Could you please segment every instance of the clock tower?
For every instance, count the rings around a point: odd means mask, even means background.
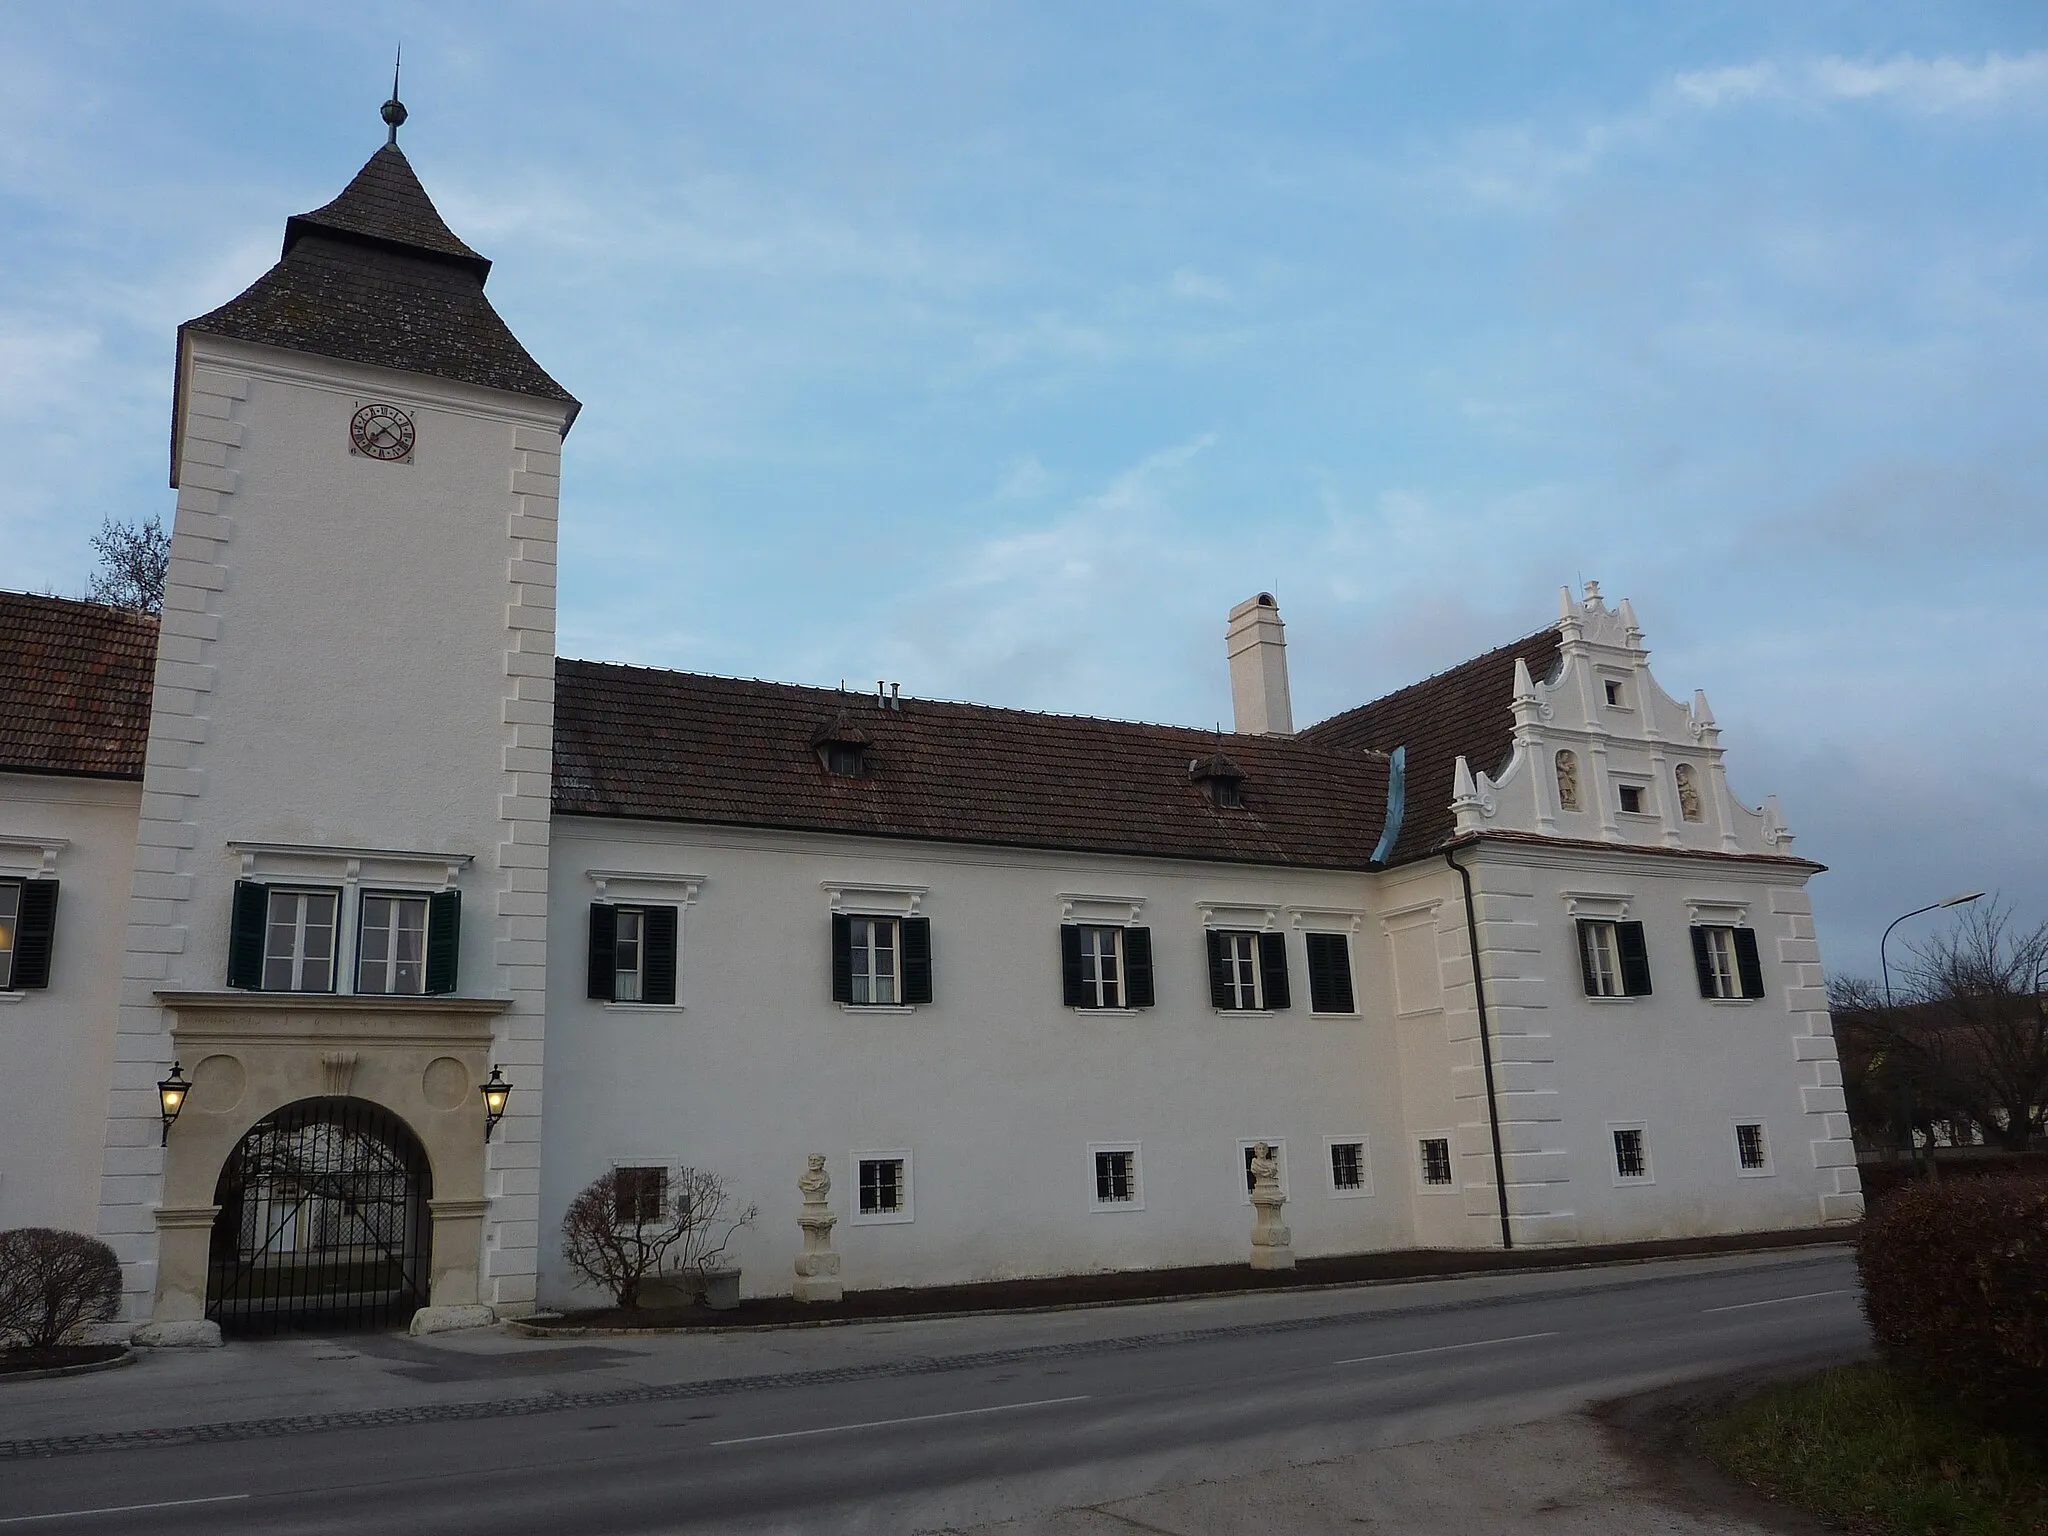
[[[299,1274],[321,1243],[349,1245],[358,1288],[396,1296],[422,1328],[530,1309],[535,1277],[553,713],[556,522],[562,445],[579,405],[522,347],[485,295],[491,263],[447,228],[396,141],[405,110],[393,99],[383,113],[391,134],[337,198],[287,221],[280,260],[241,295],[179,328],[171,448],[176,511],[156,670],[102,1183],[100,1229],[124,1262],[126,1313],[159,1342],[204,1342],[277,1306],[282,1264]],[[299,1195],[306,1163],[346,1147],[357,1165],[413,1169],[389,1210],[355,1220]],[[193,1083],[177,1123],[165,1126],[156,1086],[176,1061]],[[494,1066],[514,1088],[488,1142],[479,1085]]]

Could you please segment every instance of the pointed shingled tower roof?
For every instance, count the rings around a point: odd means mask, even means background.
[[[571,421],[579,405],[525,350],[483,294],[491,263],[459,239],[442,220],[404,154],[393,141],[379,148],[338,197],[318,209],[288,219],[280,261],[240,296],[181,327],[181,351],[185,332],[199,332],[407,372],[429,375],[569,404]]]
[[[474,272],[481,284],[487,277],[491,263],[449,231],[400,148],[393,142],[379,149],[338,196],[318,209],[288,219],[281,256],[289,256],[301,237],[318,233],[423,256],[448,258]]]

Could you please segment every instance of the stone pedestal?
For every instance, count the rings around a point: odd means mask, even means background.
[[[827,1204],[830,1182],[824,1154],[811,1154],[805,1172],[798,1181],[805,1200],[798,1219],[803,1233],[804,1248],[795,1261],[794,1299],[800,1302],[839,1302],[843,1297],[843,1284],[840,1278],[840,1256],[830,1248],[830,1236],[837,1220]]]
[[[1279,1219],[1286,1197],[1278,1182],[1278,1161],[1270,1145],[1260,1142],[1254,1149],[1250,1167],[1253,1180],[1250,1198],[1255,1210],[1254,1228],[1251,1237],[1250,1266],[1262,1270],[1288,1270],[1296,1266],[1291,1247],[1291,1232]]]

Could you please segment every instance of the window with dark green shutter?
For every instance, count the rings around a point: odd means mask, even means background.
[[[1700,923],[1690,930],[1701,997],[1720,1000],[1757,999],[1764,995],[1756,935],[1753,929]]]
[[[449,889],[434,893],[429,899],[424,983],[423,990],[430,995],[447,995],[457,991],[460,947],[460,891]]]
[[[679,909],[673,906],[651,906],[641,909],[644,951],[642,989],[642,1001],[652,1005],[674,1005],[678,997],[679,946],[680,931]]]
[[[904,1007],[929,1004],[934,996],[930,920],[922,917],[892,917],[858,914],[833,914],[832,923],[833,1000],[855,1007]]]
[[[234,890],[227,977],[230,987],[269,991],[326,993],[335,991],[341,893],[337,890],[273,885],[255,881],[237,881]]]
[[[932,1004],[934,994],[930,919],[919,916],[903,918],[900,923],[902,998],[905,1004],[915,1006]]]
[[[586,997],[602,1001],[666,1006],[675,1004],[678,996],[680,909],[669,905],[621,905],[599,902],[590,907]]]
[[[1247,930],[1211,929],[1206,934],[1209,988],[1212,1006],[1221,1011],[1263,1011],[1287,1008],[1290,1004],[1284,934]]]
[[[1126,977],[1126,1006],[1135,1009],[1147,1009],[1155,1006],[1154,973],[1152,938],[1149,927],[1133,925],[1120,929]]]
[[[616,939],[617,907],[604,903],[593,903],[589,910],[586,996],[592,1000],[611,1001],[615,999],[616,973]]]
[[[1266,1009],[1274,1011],[1287,1010],[1292,1006],[1288,972],[1286,940],[1284,932],[1266,932],[1259,936],[1261,1002]]]
[[[1352,980],[1348,935],[1341,933],[1320,933],[1310,932],[1305,937],[1312,1012],[1350,1015],[1356,1011]]]
[[[38,990],[49,987],[54,953],[55,923],[59,883],[53,879],[0,882],[0,991]]]
[[[1644,928],[1641,922],[1581,919],[1577,926],[1584,990],[1588,997],[1630,997],[1651,995],[1652,989]]]

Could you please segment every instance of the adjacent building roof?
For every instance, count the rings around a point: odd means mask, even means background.
[[[158,625],[150,616],[89,602],[0,591],[0,771],[138,779],[142,776],[153,684]]]
[[[1560,665],[1560,634],[1554,625],[1370,703],[1329,718],[1301,732],[1300,740],[1328,749],[1343,750],[1406,748],[1406,809],[1402,830],[1387,862],[1397,864],[1429,855],[1455,831],[1455,817],[1450,808],[1457,757],[1464,756],[1474,772],[1499,773],[1513,753],[1513,698],[1515,661],[1522,658],[1537,682],[1552,678]]]
[[[829,690],[569,660],[557,664],[554,800],[556,812],[1266,864],[1364,869],[1384,827],[1388,765],[1383,755],[1277,737],[1229,736],[1223,744],[1245,776],[1242,809],[1221,810],[1189,775],[1190,762],[1219,750],[1215,732],[909,699],[896,708]],[[842,710],[857,721],[867,741],[861,778],[828,774],[813,743]]]
[[[182,328],[574,404],[574,399],[533,360],[483,295],[490,263],[448,230],[399,147],[380,147],[337,199],[288,221],[281,260],[241,295]]]

